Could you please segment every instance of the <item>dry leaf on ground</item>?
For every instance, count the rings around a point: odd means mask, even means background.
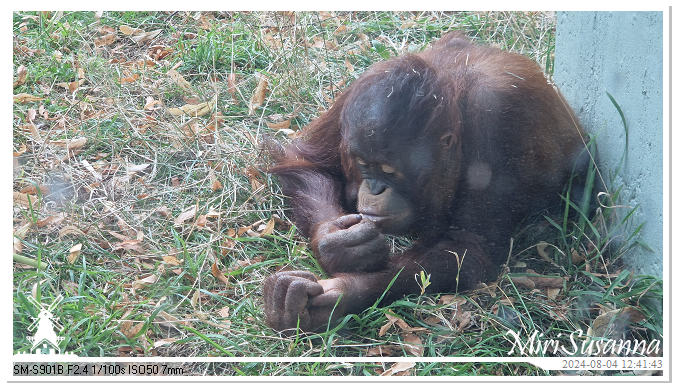
[[[540,257],[546,261],[552,263],[554,263],[553,259],[549,255],[546,250],[550,245],[549,243],[542,241],[536,244],[536,249]]]
[[[14,205],[20,206],[26,208],[33,207],[35,210],[39,205],[39,198],[35,196],[18,192],[13,192],[13,201]]]
[[[395,345],[391,344],[389,345],[380,345],[376,347],[371,348],[367,350],[366,355],[367,357],[376,356],[380,356],[385,357],[395,355],[402,355],[402,347],[399,345]]]
[[[421,357],[424,352],[424,347],[421,340],[418,335],[412,334],[407,334],[404,338],[404,347],[407,353],[416,356]]]
[[[260,107],[264,102],[268,88],[268,79],[265,75],[257,73],[258,83],[254,92],[253,93],[249,106],[249,115],[254,115],[256,108]]]
[[[119,28],[121,32],[122,33],[127,36],[138,33],[142,31],[141,29],[133,28],[129,26],[125,25],[121,25]]]
[[[159,278],[157,274],[152,274],[142,279],[133,281],[132,284],[132,289],[140,289],[149,285],[153,284],[157,282]]]
[[[269,128],[273,130],[290,129],[291,123],[291,118],[289,118],[289,119],[278,122],[268,122],[267,120],[266,124]]]
[[[600,315],[593,321],[592,326],[588,331],[588,336],[601,337],[605,337],[611,339],[620,339],[624,333],[629,327],[632,324],[643,321],[645,317],[643,313],[634,307],[627,307],[606,312]]]
[[[21,94],[14,95],[13,98],[14,103],[21,103],[34,102],[43,100],[43,98],[39,97],[26,93],[19,93]]]
[[[155,38],[160,34],[162,30],[160,29],[159,29],[147,32],[136,33],[135,35],[130,36],[130,37],[136,44],[141,45]]]
[[[227,78],[228,92],[234,100],[237,99],[237,92],[238,90],[236,80],[236,74],[234,73],[230,73]]]
[[[207,114],[211,113],[214,106],[214,100],[209,101],[196,104],[187,104],[182,106],[178,108],[168,108],[167,110],[171,115],[176,116],[186,115],[196,117],[203,116]]]
[[[191,93],[192,93],[192,87],[191,85],[180,73],[173,69],[172,69],[167,72],[168,76],[182,89],[186,92]]]
[[[390,368],[382,373],[381,376],[403,375],[403,373],[406,373],[416,365],[415,362],[398,362],[393,364]]]
[[[67,258],[68,263],[73,265],[79,256],[82,248],[82,244],[80,243],[74,246],[69,250],[69,254]]]
[[[174,224],[175,227],[181,226],[183,224],[187,221],[194,218],[196,214],[197,210],[197,206],[194,205],[194,206],[183,212],[175,219]]]
[[[116,38],[116,37],[115,33],[111,33],[104,35],[94,40],[94,42],[95,46],[99,47],[106,46],[110,45],[115,42]]]
[[[216,261],[212,264],[211,271],[213,276],[220,281],[226,285],[230,284],[229,283],[228,279],[219,268]]]
[[[26,82],[27,74],[27,69],[24,65],[20,65],[17,69],[16,71],[17,75],[17,79],[13,82],[13,88],[15,88],[18,86],[22,85]]]

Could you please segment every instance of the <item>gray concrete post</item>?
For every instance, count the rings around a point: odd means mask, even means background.
[[[663,121],[662,102],[663,80],[662,12],[557,12],[554,80],[587,131],[596,136],[600,160],[599,166],[607,179],[614,178],[613,187],[623,185],[621,203],[632,207],[640,205],[633,217],[632,226],[645,223],[639,239],[653,250],[637,249],[623,258],[630,270],[644,274],[662,275],[663,166],[662,161]],[[607,92],[616,100],[625,116],[628,126],[628,155],[618,177],[609,177],[615,171],[625,151],[626,137],[622,121],[615,107],[608,97]]]

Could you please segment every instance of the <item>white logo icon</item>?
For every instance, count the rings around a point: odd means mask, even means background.
[[[32,345],[30,350],[30,354],[35,355],[53,355],[60,354],[60,348],[59,344],[64,340],[64,337],[58,336],[56,331],[63,331],[63,326],[58,323],[58,319],[54,317],[53,312],[57,305],[63,300],[63,296],[59,295],[50,305],[44,304],[36,300],[32,295],[26,297],[39,311],[38,316],[33,318],[33,323],[28,327],[28,331],[35,331],[34,335],[25,337],[30,341]],[[66,352],[61,355],[74,355],[70,352]],[[19,354],[25,355],[28,353],[20,353]]]

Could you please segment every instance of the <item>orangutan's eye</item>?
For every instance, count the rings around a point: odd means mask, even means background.
[[[380,166],[382,171],[387,174],[393,174],[397,171],[393,167],[385,164],[383,164]]]

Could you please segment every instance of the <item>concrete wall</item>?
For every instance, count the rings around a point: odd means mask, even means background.
[[[619,104],[627,120],[629,131],[628,156],[620,171],[620,177],[614,181],[613,187],[623,186],[621,203],[639,207],[634,217],[633,227],[645,222],[640,239],[654,251],[639,249],[624,257],[629,269],[638,273],[662,275],[662,220],[663,216],[662,143],[662,89],[663,85],[662,12],[557,12],[554,80],[580,119],[584,128],[596,136],[602,171],[609,178],[618,165],[625,150],[625,134],[621,118],[606,94],[610,93]]]

